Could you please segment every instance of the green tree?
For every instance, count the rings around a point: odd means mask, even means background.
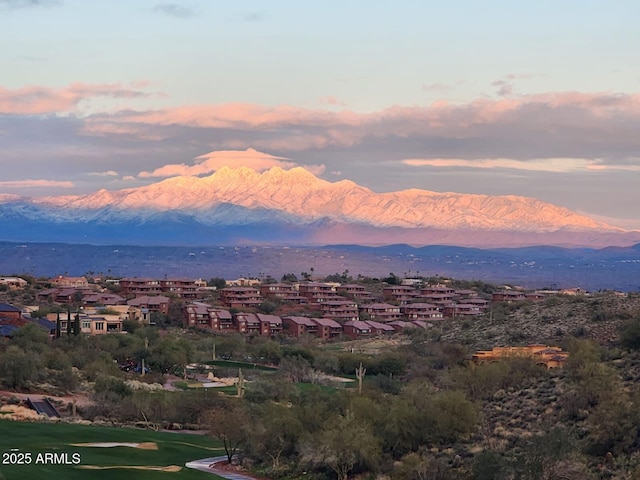
[[[206,284],[210,287],[214,287],[218,290],[222,289],[226,287],[226,282],[224,278],[218,277],[212,277]]]
[[[13,337],[11,340],[11,344],[21,347],[24,351],[41,353],[50,348],[49,334],[45,329],[34,323],[28,323],[15,332]]]
[[[278,307],[277,304],[272,301],[263,301],[258,307],[259,311],[265,314],[271,314],[276,311]]]
[[[619,330],[620,336],[620,343],[625,347],[631,350],[640,350],[640,316],[623,325]]]
[[[303,433],[303,426],[292,409],[275,403],[267,402],[254,411],[251,428],[247,430],[248,446],[252,454],[262,461],[268,459],[273,469],[279,469],[282,459],[296,454],[296,445]]]
[[[281,279],[282,282],[289,283],[294,283],[298,281],[298,277],[295,274],[291,273],[287,273],[289,274],[284,274]]]
[[[239,404],[231,401],[222,406],[214,407],[205,412],[204,419],[209,428],[209,434],[223,443],[228,462],[230,463],[240,448],[247,440],[245,424],[247,416]]]
[[[6,386],[12,389],[20,390],[26,387],[37,378],[38,363],[33,353],[27,353],[17,346],[10,345],[0,359],[0,373]]]
[[[315,438],[305,445],[303,452],[303,461],[318,466],[325,466],[334,471],[337,476],[338,480],[347,480],[349,473],[357,467],[365,469],[374,469],[380,459],[381,451],[379,442],[374,434],[371,425],[355,418],[353,414],[348,412],[344,415],[335,416],[328,421],[325,428]]]

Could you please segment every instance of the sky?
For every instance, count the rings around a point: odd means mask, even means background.
[[[378,192],[415,188],[466,193],[531,196],[622,227],[640,229],[640,33],[638,0],[514,2],[510,0],[393,1],[351,0],[312,2],[289,1],[141,0],[0,0],[0,193],[30,196],[71,195],[141,186],[175,175],[209,175],[224,165],[256,168],[303,166],[327,181],[349,179]]]

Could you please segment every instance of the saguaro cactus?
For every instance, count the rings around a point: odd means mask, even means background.
[[[239,398],[243,398],[245,390],[245,382],[243,373],[241,368],[239,368],[238,373],[238,378],[235,382],[235,383],[237,390],[237,395]]]
[[[358,394],[361,395],[362,391],[362,385],[363,379],[366,373],[366,368],[363,368],[362,363],[360,363],[358,368],[355,369],[356,378],[358,379]]]

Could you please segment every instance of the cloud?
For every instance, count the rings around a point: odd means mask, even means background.
[[[247,22],[258,22],[266,19],[267,15],[263,12],[259,11],[253,11],[249,12],[245,12],[242,16],[242,19]]]
[[[96,97],[123,98],[128,99],[141,98],[156,94],[149,93],[137,88],[127,87],[120,84],[93,84],[74,83],[67,87],[58,89],[36,86],[28,86],[13,90],[0,87],[0,113],[28,115],[32,114],[67,113],[76,110],[81,101]]]
[[[640,95],[627,94],[563,92],[494,99],[480,99],[464,104],[455,104],[440,101],[427,106],[396,106],[372,113],[357,113],[347,110],[336,111],[307,109],[288,106],[262,106],[250,104],[235,104],[188,106],[149,111],[125,111],[107,115],[97,115],[88,120],[92,123],[182,129],[186,127],[225,132],[225,142],[233,142],[233,148],[255,147],[279,152],[338,147],[353,147],[375,139],[389,141],[411,138],[430,151],[429,157],[440,158],[445,150],[454,159],[480,155],[484,158],[607,157],[614,151],[635,151],[640,144],[640,139],[636,133],[640,127]],[[475,146],[487,151],[474,151]]]
[[[453,88],[449,85],[448,85],[441,83],[433,83],[431,84],[423,84],[421,90],[427,92],[436,92],[440,93],[449,91]]]
[[[322,97],[319,99],[319,103],[325,105],[341,106],[345,106],[347,105],[345,101],[341,100],[334,96],[329,95],[329,96]]]
[[[594,160],[587,159],[565,158],[549,158],[530,160],[526,161],[502,158],[490,159],[463,159],[447,158],[445,159],[405,159],[400,162],[403,164],[416,167],[421,167],[426,166],[444,168],[468,168],[491,169],[511,169],[532,171],[553,172],[568,172],[591,169],[596,164]]]
[[[188,165],[184,163],[176,164],[168,164],[151,171],[140,171],[138,177],[143,179],[152,178],[182,176],[198,176],[212,173],[224,167],[236,168],[245,167],[258,171],[262,171],[277,167],[287,170],[296,167],[301,167],[318,176],[325,172],[327,166],[320,164],[300,165],[283,157],[278,157],[249,148],[243,151],[214,151],[194,158],[194,165]]]
[[[124,176],[162,177],[169,175],[205,175],[217,169],[223,160],[215,157],[182,162],[206,152],[258,150],[274,157],[264,167],[289,165],[280,162],[326,167],[326,172],[341,171],[347,177],[368,178],[368,186],[414,181],[418,164],[399,163],[403,160],[420,161],[441,176],[454,169],[492,169],[501,175],[512,175],[516,172],[578,172],[591,178],[606,174],[616,178],[638,174],[640,143],[640,94],[558,92],[530,95],[515,95],[505,98],[481,98],[465,103],[439,101],[427,105],[397,106],[366,113],[326,108],[310,109],[285,105],[269,106],[250,104],[192,105],[149,110],[115,110],[84,115],[62,115],[58,113],[79,111],[77,106],[87,95],[102,94],[130,96],[147,95],[146,84],[138,87],[128,84],[54,89],[30,87],[43,97],[19,104],[11,95],[25,97],[26,91],[0,90],[0,111],[10,111],[9,115],[0,115],[0,129],[3,146],[3,159],[14,164],[23,177],[32,175],[26,166],[37,165],[41,176],[46,170],[54,179],[59,173],[44,158],[59,160],[72,157],[75,175],[114,169]],[[400,168],[397,177],[385,168]],[[57,101],[67,110],[54,109]],[[20,159],[28,154],[28,162]]]
[[[501,97],[510,96],[514,93],[514,88],[513,84],[504,80],[495,80],[491,85],[495,87],[499,87],[497,91],[496,90],[496,95]]]
[[[70,181],[60,181],[41,179],[36,180],[32,179],[28,179],[24,180],[0,181],[0,187],[11,188],[34,188],[47,187],[70,188],[74,188],[74,183]]]
[[[150,172],[144,170],[137,175],[141,178],[183,176],[193,176],[209,174],[225,166],[232,167],[239,167],[244,166],[259,171],[266,170],[275,166],[285,169],[293,168],[298,164],[288,161],[284,158],[271,155],[257,151],[253,149],[248,149],[244,151],[216,151],[195,157],[195,165],[177,164],[171,164],[165,165]]]
[[[91,172],[87,174],[88,176],[107,177],[115,177],[119,176],[118,172],[117,172],[113,170],[107,170],[109,171],[99,172]]]
[[[179,4],[173,3],[162,3],[154,6],[153,12],[168,15],[177,18],[184,19],[194,17],[197,13],[192,9]]]
[[[0,0],[0,6],[9,9],[18,9],[29,8],[48,7],[62,4],[57,0]]]

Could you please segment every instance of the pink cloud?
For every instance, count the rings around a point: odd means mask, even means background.
[[[210,142],[218,150],[243,150],[250,146],[259,150],[289,155],[310,150],[325,150],[333,148],[352,148],[371,143],[386,143],[412,137],[421,143],[432,137],[452,139],[455,143],[467,139],[466,156],[477,154],[474,145],[487,149],[481,153],[496,158],[536,158],[556,156],[587,158],[591,149],[593,155],[602,156],[613,150],[637,151],[638,139],[635,126],[640,125],[640,94],[559,92],[531,95],[514,95],[498,99],[482,98],[466,103],[436,101],[429,105],[393,106],[377,112],[359,113],[347,110],[336,111],[299,108],[290,106],[264,106],[248,104],[201,105],[167,108],[149,111],[118,111],[108,114],[97,114],[87,117],[84,122],[88,134],[109,135],[113,132],[131,135],[142,140],[174,139],[183,134],[182,127],[191,127],[199,135],[208,130],[218,139]],[[525,142],[523,148],[515,148],[516,137]],[[176,172],[191,166],[173,167]],[[442,157],[445,151],[431,152]],[[168,169],[156,173],[171,174]]]
[[[445,168],[458,168],[462,167],[467,168],[492,169],[497,168],[522,170],[533,171],[556,172],[567,172],[592,169],[595,161],[590,159],[562,158],[546,158],[530,160],[526,161],[506,158],[476,159],[436,158],[430,159],[405,159],[400,162],[406,165],[420,167],[425,166]]]
[[[251,149],[243,151],[215,151],[196,157],[194,165],[180,164],[171,164],[165,165],[150,172],[146,171],[140,172],[138,176],[141,178],[181,176],[195,176],[211,173],[225,166],[232,167],[237,167],[244,166],[259,171],[266,170],[276,166],[285,169],[289,169],[298,165],[282,157],[277,157]]]
[[[68,113],[77,109],[79,103],[84,100],[95,97],[123,98],[128,99],[144,97],[151,95],[157,95],[145,92],[136,87],[132,88],[117,84],[109,84],[95,85],[79,83],[75,83],[60,89],[37,86],[29,86],[13,90],[0,87],[0,113],[22,114],[26,115],[33,114]]]
[[[58,181],[42,179],[25,179],[27,180],[4,181],[0,181],[0,187],[13,188],[28,188],[49,187],[70,188],[74,188],[74,183],[70,181]]]
[[[193,165],[182,164],[168,164],[151,171],[143,171],[138,174],[139,178],[169,177],[180,176],[194,176],[210,174],[224,167],[236,168],[245,167],[258,171],[262,171],[277,167],[286,170],[296,167],[303,167],[315,175],[320,175],[325,172],[326,166],[322,164],[300,165],[285,158],[271,155],[250,148],[243,151],[215,151],[196,157]]]

